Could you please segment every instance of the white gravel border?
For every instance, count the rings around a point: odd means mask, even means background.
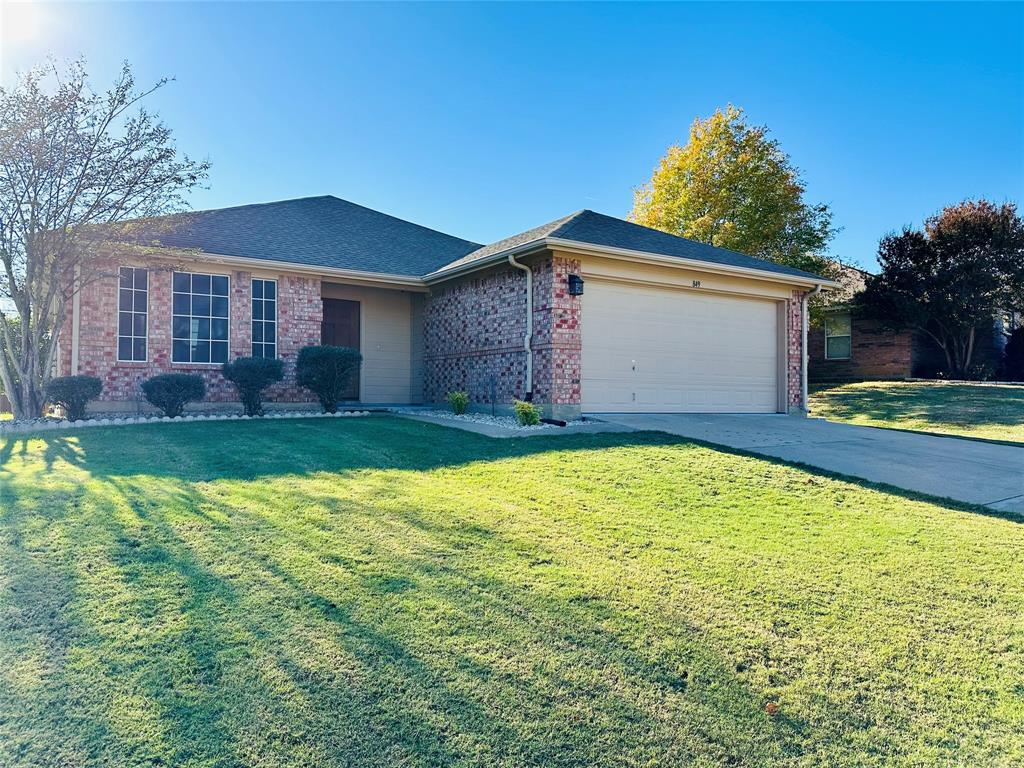
[[[479,413],[468,413],[457,415],[449,410],[425,408],[403,408],[399,409],[393,409],[395,413],[418,416],[425,416],[433,418],[458,422],[484,424],[521,432],[532,432],[562,429],[555,425],[546,423],[530,426],[523,426],[512,416],[495,416]]]
[[[116,416],[86,419],[73,422],[68,420],[47,418],[24,421],[14,420],[0,421],[0,436],[45,431],[65,431],[91,427],[162,423],[179,423],[209,421],[265,420],[307,418],[342,418],[363,417],[371,415],[369,410],[341,411],[333,413],[290,411],[269,413],[261,417],[252,417],[241,414],[190,414],[175,418],[154,415],[148,416],[122,417]]]

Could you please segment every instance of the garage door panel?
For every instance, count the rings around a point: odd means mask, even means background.
[[[583,303],[583,408],[588,411],[775,412],[777,408],[777,310],[774,301],[740,298],[672,289],[633,286],[591,280]]]

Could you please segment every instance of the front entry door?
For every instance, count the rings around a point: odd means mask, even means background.
[[[321,331],[321,341],[322,345],[347,347],[360,350],[360,302],[351,300],[331,299],[323,299],[323,317]],[[344,399],[359,400],[359,377],[357,373],[353,378],[348,391],[344,394]]]

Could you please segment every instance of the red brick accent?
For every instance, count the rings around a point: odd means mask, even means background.
[[[580,260],[555,257],[546,260],[534,268],[535,297],[533,346],[535,351],[534,370],[534,397],[538,402],[557,406],[570,405],[580,406],[581,401],[581,362],[582,348],[581,325],[581,302],[579,297],[568,294],[568,275],[580,272]]]
[[[805,292],[794,289],[786,303],[787,337],[787,404],[788,410],[806,410],[803,400],[802,385],[802,325],[803,321],[802,312],[802,298]]]
[[[846,360],[825,360],[824,327],[817,327],[810,329],[808,344],[809,356],[809,375],[812,381],[848,381],[872,379],[897,379],[911,376],[914,350],[913,334],[909,331],[897,333],[880,329],[877,323],[853,316],[851,331],[851,357]]]
[[[523,398],[526,390],[524,384],[526,357],[523,341],[525,326],[525,272],[506,266],[487,273],[474,275],[435,286],[425,300],[423,316],[424,340],[424,398],[426,402],[441,402],[449,391],[466,391],[475,405],[491,404],[492,393],[497,404],[509,404],[513,398]]]
[[[424,304],[424,395],[426,402],[440,402],[452,390],[466,391],[475,405],[490,405],[493,391],[495,405],[508,406],[514,398],[523,398],[528,390],[525,380],[526,356],[523,342],[526,306],[525,273],[507,265],[481,275],[474,275],[434,287]],[[579,268],[579,262],[547,256],[528,262],[533,270],[534,294],[532,347],[534,351],[533,398],[539,405],[579,407],[581,343],[579,298],[567,295],[567,275]]]
[[[184,364],[171,362],[171,268],[150,266],[148,306],[148,362],[121,362],[117,360],[117,302],[118,294],[117,261],[111,261],[100,268],[109,275],[83,287],[80,300],[78,372],[99,377],[103,382],[101,401],[134,401],[142,399],[140,384],[147,378],[165,372],[186,372],[202,374],[207,386],[207,402],[229,402],[238,400],[234,388],[222,377],[219,364]],[[313,400],[311,393],[296,386],[294,362],[300,346],[319,343],[322,308],[319,279],[282,275],[278,280],[278,350],[285,364],[285,380],[268,391],[267,401],[306,402]],[[231,283],[229,337],[231,359],[251,355],[251,273],[246,271],[217,270],[196,266],[197,270],[229,275]],[[70,307],[61,334],[60,372],[71,374],[71,349],[72,317]]]

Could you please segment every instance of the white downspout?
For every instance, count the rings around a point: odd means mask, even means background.
[[[809,303],[811,297],[821,292],[823,285],[817,284],[814,289],[804,294],[801,301],[802,341],[801,370],[801,406],[805,414],[809,413],[808,402],[808,364],[809,360],[808,349]]]
[[[514,254],[509,254],[508,261],[511,266],[526,272],[526,319],[524,339],[524,347],[526,354],[526,366],[525,383],[526,389],[525,398],[528,402],[532,400],[533,368],[532,334],[533,330],[533,303],[532,272],[531,268],[516,261]]]

